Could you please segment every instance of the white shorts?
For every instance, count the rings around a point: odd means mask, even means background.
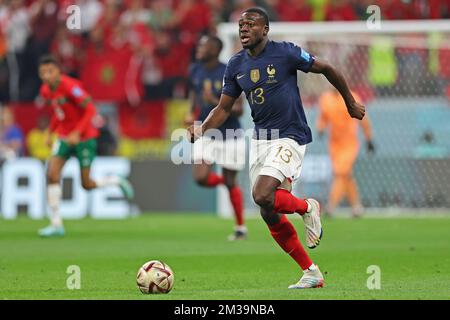
[[[249,158],[249,169],[250,181],[252,190],[255,183],[259,175],[265,175],[273,177],[277,179],[283,184],[287,178],[291,182],[292,182],[299,178],[306,149],[306,145],[299,145],[295,140],[288,138],[280,138],[282,139],[270,140],[260,140],[252,139]]]
[[[209,164],[216,164],[228,170],[241,171],[245,166],[245,141],[243,138],[237,139],[214,140],[209,137],[205,136],[200,138],[193,144],[193,158],[194,164],[199,164],[203,161]]]

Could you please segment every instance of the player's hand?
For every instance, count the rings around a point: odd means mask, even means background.
[[[367,151],[369,154],[374,154],[375,152],[375,147],[372,141],[370,140],[369,139],[366,143]]]
[[[187,115],[184,120],[184,124],[187,126],[190,126],[194,124],[195,117],[191,113]]]
[[[202,136],[202,127],[197,125],[192,125],[188,127],[187,132],[187,139],[192,143],[193,143],[199,138]]]
[[[355,101],[352,102],[347,104],[347,108],[348,112],[352,118],[355,118],[359,120],[362,120],[365,114],[365,106]]]
[[[74,145],[79,143],[80,141],[80,133],[77,131],[73,131],[68,135],[67,139],[67,143],[70,145]]]

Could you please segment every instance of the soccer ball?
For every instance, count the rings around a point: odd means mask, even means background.
[[[138,271],[137,276],[137,285],[141,292],[145,294],[150,294],[169,293],[173,287],[174,281],[174,275],[172,269],[168,265],[161,261],[155,260],[146,262]]]

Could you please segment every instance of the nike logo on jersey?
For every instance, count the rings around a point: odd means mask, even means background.
[[[244,77],[246,75],[244,74],[240,74],[242,75],[237,75],[237,80],[238,80]]]

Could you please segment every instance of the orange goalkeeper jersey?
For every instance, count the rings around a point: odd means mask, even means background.
[[[323,93],[320,97],[319,102],[320,113],[317,124],[319,130],[329,129],[329,145],[330,157],[332,161],[333,168],[336,173],[348,173],[357,157],[359,148],[358,133],[358,120],[350,117],[347,111],[345,103],[341,95],[335,90]],[[360,102],[359,98],[356,94],[352,93],[356,100]]]

